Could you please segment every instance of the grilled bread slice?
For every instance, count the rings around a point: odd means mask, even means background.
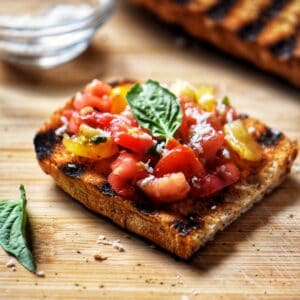
[[[38,161],[45,173],[50,174],[61,188],[74,198],[93,211],[107,217],[120,226],[148,239],[183,259],[189,259],[206,241],[211,240],[218,231],[223,229],[245,212],[255,203],[259,201],[281,183],[286,177],[297,154],[297,144],[289,139],[281,133],[268,127],[259,121],[245,116],[240,118],[246,127],[251,129],[255,138],[261,145],[265,154],[265,160],[258,165],[250,166],[240,161],[241,177],[239,182],[215,196],[207,199],[199,200],[187,199],[181,202],[160,206],[155,206],[145,199],[138,200],[125,199],[118,196],[107,182],[107,176],[111,159],[96,161],[75,156],[67,152],[62,143],[62,138],[57,134],[57,130],[62,125],[61,116],[64,109],[72,107],[72,100],[61,109],[54,113],[48,122],[39,130],[34,139],[34,145]]]
[[[186,0],[182,1],[176,0],[131,0],[134,2],[144,6],[157,15],[163,20],[169,23],[181,26],[189,33],[199,39],[208,41],[216,46],[229,53],[245,59],[265,70],[278,75],[286,79],[300,88],[300,0]]]

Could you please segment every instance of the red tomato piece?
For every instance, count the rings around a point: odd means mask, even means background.
[[[75,96],[74,102],[73,104],[76,110],[80,111],[83,108],[89,106],[98,110],[98,111],[105,112],[109,112],[111,107],[111,100],[109,96],[104,94],[101,98],[92,94],[86,93],[77,93]]]
[[[85,93],[93,95],[100,98],[104,96],[105,95],[109,95],[112,89],[112,87],[108,84],[100,81],[96,79],[95,79],[85,87],[84,91]]]
[[[194,177],[191,182],[191,195],[195,198],[199,198],[211,196],[215,194],[221,190],[224,186],[222,180],[215,175],[211,174],[207,174],[207,175],[201,178]]]
[[[233,162],[227,161],[227,162],[217,166],[215,166],[215,170],[210,174],[208,174],[201,178],[193,177],[191,181],[191,193],[193,197],[198,198],[212,196],[226,187],[235,183],[239,180],[240,176],[240,172],[238,168],[234,164]]]
[[[112,133],[112,137],[115,143],[119,145],[136,153],[143,154],[149,151],[149,149],[154,146],[154,142],[151,136],[141,128],[130,125],[130,120],[126,120],[126,118],[121,118],[120,116],[114,119],[111,123],[110,129]]]
[[[236,165],[232,162],[227,162],[216,168],[215,174],[220,178],[221,178],[224,184],[224,187],[235,183],[239,180],[240,176],[240,172]]]
[[[193,126],[191,130],[192,134],[190,142],[191,147],[202,157],[207,161],[209,161],[213,159],[220,148],[223,146],[225,137],[223,131],[216,131],[210,124],[206,123],[201,123]]]
[[[124,117],[129,121],[132,126],[137,127],[138,127],[138,124],[131,111],[128,105],[127,108],[122,112],[121,112],[120,116]]]
[[[190,128],[191,126],[196,124],[199,117],[202,113],[202,111],[196,106],[197,105],[188,99],[188,98],[184,97],[180,99],[181,101],[181,106],[183,114],[182,124],[181,125],[179,129],[179,132],[180,136],[185,143],[187,143],[189,139],[189,134]]]
[[[82,119],[81,121],[80,115],[77,111],[73,110],[66,110],[64,111],[64,115],[68,120],[68,126],[67,131],[73,134],[74,134],[78,133],[80,125],[82,124]]]
[[[192,149],[185,145],[181,145],[174,148],[161,158],[155,167],[154,172],[155,176],[160,177],[164,176],[164,175],[173,173],[182,172],[188,180],[189,179],[194,176],[202,176],[206,173],[202,164],[196,156]]]
[[[176,147],[182,145],[176,140],[177,139],[172,138],[168,139],[166,145],[165,144],[165,149],[170,150]]]
[[[186,198],[190,190],[190,187],[183,173],[179,172],[177,173],[167,174],[162,177],[158,178],[151,175],[137,182],[137,184],[142,191],[152,200],[156,202],[163,203],[168,203],[177,202],[182,200]]]
[[[124,151],[119,156],[111,165],[112,171],[108,177],[108,181],[112,187],[116,192],[118,194],[124,197],[133,197],[136,191],[134,185],[136,181],[146,177],[148,174],[146,170],[140,160],[138,156],[129,153]]]
[[[109,113],[104,113],[92,112],[94,113],[82,116],[81,115],[81,119],[83,123],[88,125],[94,128],[97,128],[106,129],[110,128],[111,123],[115,118],[115,116]]]

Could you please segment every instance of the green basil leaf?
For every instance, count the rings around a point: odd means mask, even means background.
[[[222,99],[221,103],[228,106],[230,105],[230,98],[229,100],[228,96],[226,96]]]
[[[182,123],[182,113],[180,103],[176,96],[167,89],[163,87],[157,82],[149,79],[145,84],[137,84],[127,93],[126,97],[133,114],[140,126],[150,131],[154,137],[167,139],[171,138]]]
[[[26,215],[26,198],[24,186],[20,184],[20,198],[15,200],[5,200],[0,201],[0,246],[6,251],[11,254],[15,256],[19,262],[21,264],[27,269],[32,272],[36,272],[36,265],[34,261],[33,257],[27,245],[25,229],[27,216]]]

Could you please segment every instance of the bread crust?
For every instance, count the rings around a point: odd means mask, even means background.
[[[264,70],[280,76],[291,82],[295,86],[300,87],[300,58],[299,54],[300,40],[300,28],[291,24],[286,24],[287,32],[283,32],[282,19],[287,18],[299,20],[300,9],[295,2],[294,8],[283,7],[282,12],[285,8],[287,17],[280,17],[280,12],[277,13],[278,17],[265,22],[266,16],[260,12],[269,7],[264,4],[265,0],[257,1],[261,6],[261,11],[257,12],[256,19],[251,19],[251,14],[247,24],[245,14],[250,14],[249,12],[244,12],[241,1],[236,1],[234,5],[229,9],[226,16],[222,19],[216,20],[209,16],[209,11],[217,1],[206,1],[202,0],[198,1],[152,0],[130,0],[134,3],[144,6],[164,21],[181,26],[190,34],[195,37],[209,42],[228,53],[250,61],[251,63]],[[254,24],[255,21],[258,25],[264,23],[259,35],[253,39],[242,38],[241,32],[246,26]],[[249,3],[254,0],[248,0]]]
[[[116,195],[107,182],[106,177],[110,160],[101,161],[97,162],[74,156],[66,152],[60,138],[55,134],[55,130],[61,126],[61,112],[72,105],[72,100],[63,108],[55,112],[47,123],[39,130],[34,139],[35,149],[39,163],[44,172],[51,175],[55,181],[62,189],[89,209],[110,219],[115,223],[149,240],[183,259],[188,259],[220,230],[222,230],[250,208],[255,203],[259,201],[281,183],[286,177],[297,154],[297,144],[277,131],[272,130],[259,121],[249,118],[243,119],[244,124],[255,129],[254,136],[263,146],[265,158],[260,164],[252,168],[247,167],[242,173],[242,177],[240,181],[216,197],[200,200],[187,199],[181,202],[162,207],[154,207],[146,198],[136,201],[122,198]]]

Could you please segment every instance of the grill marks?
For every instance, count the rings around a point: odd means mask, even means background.
[[[251,41],[255,41],[258,36],[263,29],[268,23],[271,20],[277,16],[284,7],[288,4],[290,0],[272,0],[271,4],[264,10],[262,11],[260,15],[258,15],[256,20],[246,25],[242,28],[240,30],[238,33],[241,38],[247,40]]]
[[[269,47],[269,50],[274,54],[283,58],[288,58],[292,55],[296,45],[296,40],[294,36],[292,36],[292,37],[278,42]]]
[[[211,19],[218,22],[227,29],[237,32],[238,36],[243,39],[254,42],[255,41],[259,44],[266,47],[272,53],[276,56],[287,59],[299,53],[299,44],[296,39],[299,39],[300,11],[300,5],[299,0],[219,0],[219,2],[207,11],[206,15]]]
[[[266,128],[264,132],[263,131],[259,137],[258,136],[257,142],[262,146],[269,147],[276,146],[279,141],[283,136],[283,135],[281,132],[271,128]]]
[[[222,22],[222,25],[228,29],[234,32],[238,32],[242,28],[247,25],[254,22],[257,18],[272,2],[272,0],[239,0]]]
[[[55,129],[50,129],[50,130],[42,132],[37,133],[35,137],[34,138],[34,144],[35,150],[38,160],[42,160],[51,156],[53,150],[56,145],[61,141],[61,137],[58,137],[55,133]]]
[[[103,181],[99,187],[100,192],[107,196],[116,196],[116,193],[111,186],[108,181]]]
[[[295,0],[288,3],[274,19],[267,24],[259,36],[257,40],[258,43],[265,46],[270,46],[280,41],[281,40],[289,38],[295,34],[300,21],[300,5],[299,0]]]
[[[238,0],[220,0],[219,2],[210,9],[208,11],[206,14],[208,17],[215,21],[217,21],[221,20],[229,13],[231,9],[237,1]]]
[[[186,236],[190,234],[193,231],[202,227],[203,225],[203,221],[200,216],[196,214],[191,214],[193,215],[186,216],[185,218],[179,219],[174,221],[171,226],[175,228],[180,236]]]
[[[70,162],[71,163],[67,163],[59,167],[60,170],[65,174],[70,177],[78,179],[81,177],[85,170],[85,166],[81,164]]]

